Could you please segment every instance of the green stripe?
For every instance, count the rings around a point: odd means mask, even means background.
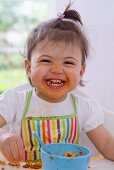
[[[26,95],[26,101],[24,110],[22,120],[25,120],[26,118],[26,114],[28,110],[29,107],[32,94],[32,90],[30,90]]]
[[[72,105],[73,103],[74,110],[77,116],[76,102],[76,98],[71,92],[72,101]]]
[[[32,126],[33,132],[34,130],[37,134],[37,130],[36,125],[33,119],[32,122]],[[37,142],[36,138],[34,138],[33,141],[35,145],[34,146],[35,150],[39,149],[38,148],[38,140]]]
[[[76,143],[79,143],[79,137],[80,129],[79,122],[78,120],[78,125],[77,138]]]
[[[64,141],[66,132],[65,123],[66,121],[63,120],[61,121],[62,125],[62,130],[61,135],[62,133],[61,142],[66,142]]]
[[[32,117],[32,120],[51,120],[55,119],[56,120],[60,119],[71,118],[77,115],[75,114],[77,113],[70,115],[59,116],[47,117]],[[28,119],[29,121],[29,118],[25,117],[24,116],[24,120]]]
[[[31,162],[36,163],[36,162],[42,162],[42,160],[41,160],[41,156],[39,156],[38,160],[33,160]],[[40,154],[41,155],[41,154]]]

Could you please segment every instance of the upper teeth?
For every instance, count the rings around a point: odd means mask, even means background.
[[[47,83],[55,87],[57,87],[63,85],[65,83],[61,80],[56,80],[52,79],[54,80],[48,80]]]
[[[51,80],[48,82],[53,83],[62,83],[64,81],[60,80]]]

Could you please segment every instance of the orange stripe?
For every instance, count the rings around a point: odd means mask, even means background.
[[[70,123],[70,135],[68,139],[68,143],[70,143],[72,137],[73,127],[73,118],[71,118]]]
[[[45,120],[42,120],[42,135],[43,141],[46,145],[46,139],[45,130],[45,126],[46,126],[45,124]]]

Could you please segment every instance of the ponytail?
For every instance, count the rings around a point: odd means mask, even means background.
[[[81,24],[82,25],[83,25],[80,14],[78,12],[74,10],[70,10],[71,4],[72,6],[71,1],[66,8],[63,14],[64,16],[65,17],[63,18],[70,19]]]

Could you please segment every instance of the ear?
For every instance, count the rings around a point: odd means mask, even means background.
[[[29,78],[31,74],[31,62],[30,61],[26,59],[24,62],[26,73]]]
[[[85,72],[86,66],[86,64],[83,64],[81,67],[80,74],[81,78],[82,78]]]

